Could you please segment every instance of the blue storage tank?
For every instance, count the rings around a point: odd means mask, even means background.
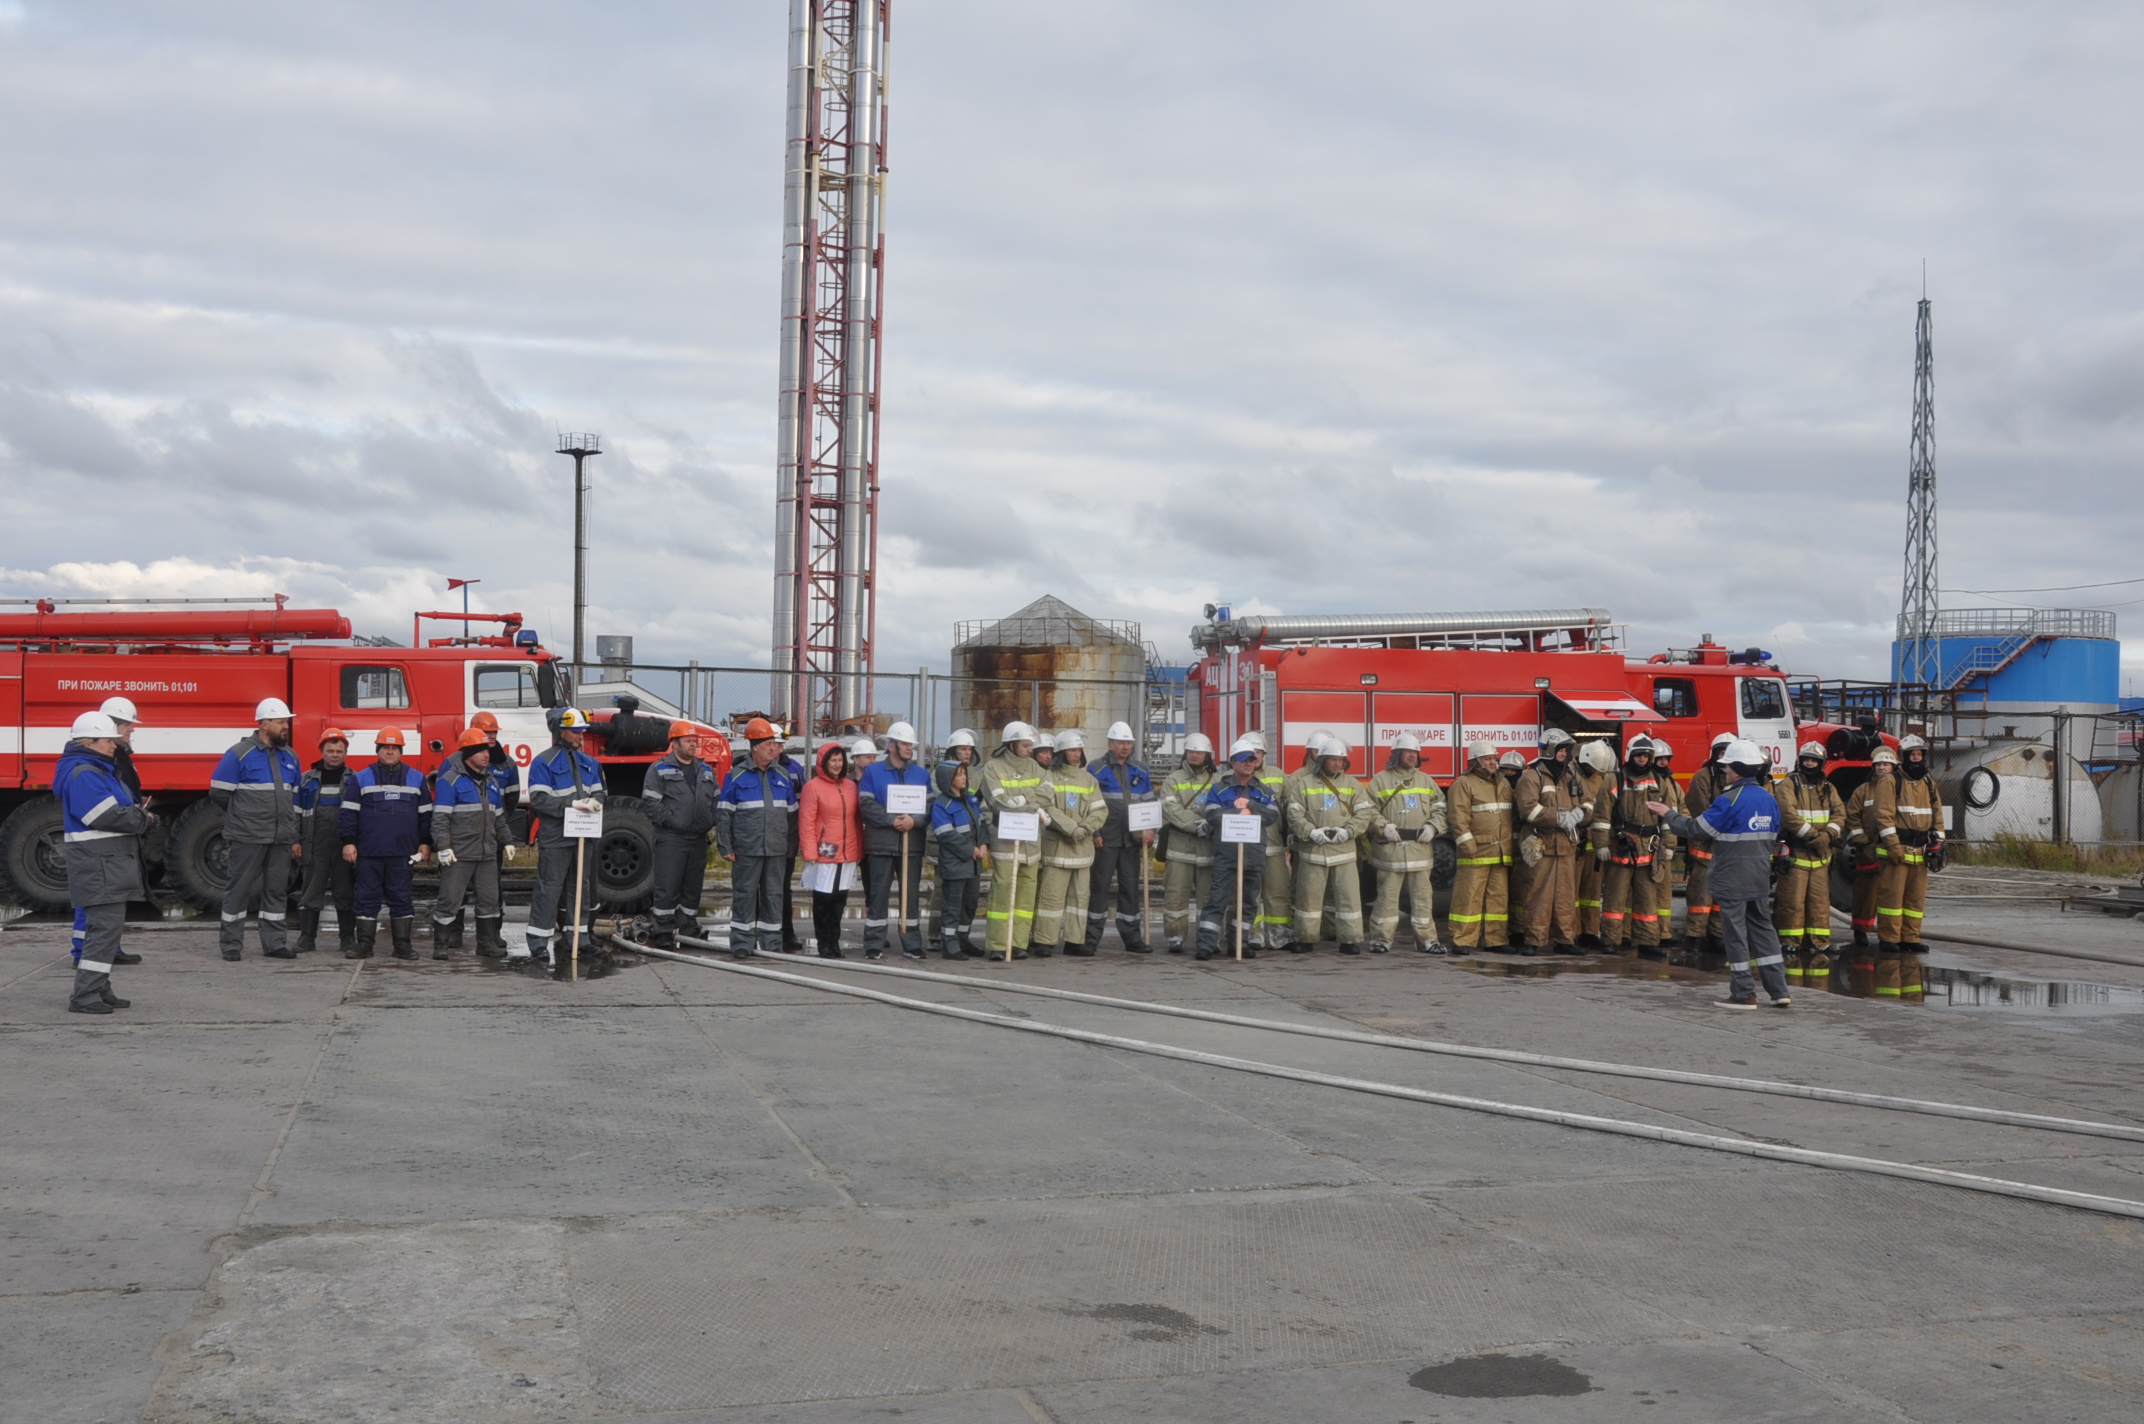
[[[2119,701],[2121,645],[2117,639],[2114,613],[2100,610],[2020,609],[1942,610],[1938,624],[1941,688],[1958,691],[1990,711],[2043,712],[2063,706],[2080,713],[2113,712]],[[1903,644],[1893,641],[1891,670],[1896,678]]]

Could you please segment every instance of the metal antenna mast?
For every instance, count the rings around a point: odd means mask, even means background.
[[[601,454],[601,437],[594,433],[562,433],[558,435],[557,452],[574,458],[574,550],[573,583],[572,662],[574,683],[577,689],[583,677],[583,642],[586,602],[586,564],[588,544],[586,504],[588,490],[584,470],[584,459]]]
[[[773,639],[775,715],[793,726],[829,730],[861,719],[869,710],[874,637],[881,299],[889,0],[791,0]]]
[[[1895,678],[1895,685],[1917,684],[1927,690],[1940,682],[1939,603],[1937,510],[1930,300],[1923,296],[1918,307],[1906,550]]]

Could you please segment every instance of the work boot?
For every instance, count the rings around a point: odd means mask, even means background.
[[[475,953],[482,958],[499,958],[505,956],[506,950],[501,931],[504,916],[485,917],[480,915],[475,920],[476,932]]]
[[[1638,957],[1650,960],[1665,960],[1667,953],[1666,948],[1657,942],[1652,944],[1639,943],[1635,946]]]
[[[354,926],[354,943],[343,950],[345,959],[362,960],[372,958],[378,927],[377,920],[360,920]]]
[[[1166,942],[1165,953],[1173,955],[1182,955],[1185,950],[1181,939],[1171,939]]]
[[[1143,955],[1150,955],[1153,951],[1152,946],[1141,939],[1137,941],[1125,943],[1123,947],[1127,953]]]
[[[295,948],[297,953],[314,952],[317,948],[317,936],[323,912],[318,909],[300,909],[300,932]]]
[[[390,916],[390,925],[393,958],[413,961],[417,956],[413,946],[414,916]]]
[[[431,935],[433,944],[432,958],[436,960],[448,959],[450,951],[462,949],[462,932],[464,927],[466,911],[458,908],[453,920],[443,924],[435,918],[432,923]]]
[[[1215,951],[1201,948],[1195,952],[1194,957],[1196,961],[1203,962],[1212,960],[1215,956]]]
[[[114,952],[111,961],[114,965],[136,965],[142,962],[142,956],[122,950]]]
[[[1370,954],[1379,955],[1387,954],[1389,950],[1389,944],[1374,941],[1367,944],[1367,949]]]
[[[658,925],[649,932],[648,942],[652,947],[674,951],[677,947],[677,935],[673,928]]]
[[[1557,955],[1568,956],[1584,956],[1585,950],[1578,945],[1571,943],[1557,943],[1552,946],[1552,952]]]
[[[1868,934],[1865,930],[1857,928],[1853,930],[1852,947],[1857,950],[1865,950],[1870,947]]]
[[[72,1013],[108,1015],[114,1012],[113,1006],[101,999],[82,1002],[69,1001],[68,1011]]]
[[[263,951],[263,957],[284,960],[294,960],[297,956],[296,951],[287,945],[278,949],[267,949]]]
[[[1030,947],[1030,952],[1033,957],[1038,959],[1052,957],[1056,952],[1056,946],[1034,943]],[[1076,956],[1080,950],[1080,946],[1074,946],[1066,950],[1067,956]]]
[[[695,918],[680,911],[676,923],[674,933],[677,939],[703,939],[704,935],[701,927]]]
[[[1341,943],[1338,948],[1338,952],[1343,955],[1356,956],[1360,955],[1363,947],[1358,943]]]
[[[337,930],[340,950],[345,958],[354,958],[356,923],[354,913],[338,908]]]
[[[967,956],[963,945],[957,934],[949,931],[941,934],[941,958],[950,961],[964,960]]]
[[[1903,943],[1900,947],[1902,952],[1911,955],[1924,955],[1928,952],[1925,943],[1917,941]]]
[[[131,1007],[131,1001],[115,995],[108,979],[100,988],[100,996],[102,1001],[114,1009],[122,1009]]]
[[[1602,951],[1604,947],[1603,943],[1597,934],[1583,933],[1577,937],[1576,946],[1582,952]]]

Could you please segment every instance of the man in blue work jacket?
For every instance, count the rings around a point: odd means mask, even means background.
[[[377,761],[346,781],[338,812],[343,858],[356,867],[355,907],[358,959],[372,958],[378,928],[377,917],[384,903],[389,913],[394,958],[414,959],[413,857],[430,858],[432,802],[422,774],[402,760],[404,737],[397,728],[383,728],[375,737]]]
[[[264,956],[287,959],[297,957],[287,942],[285,912],[292,860],[302,854],[300,818],[296,798],[302,775],[298,759],[290,749],[292,711],[281,699],[270,697],[257,704],[257,732],[226,750],[211,776],[210,800],[224,811],[223,834],[228,856],[229,877],[221,908],[220,951],[224,961],[240,960],[247,909],[256,892],[260,896],[259,935]]]
[[[127,901],[147,897],[140,872],[139,839],[152,820],[121,778],[114,759],[120,741],[117,726],[109,715],[96,711],[78,716],[54,773],[53,786],[63,809],[63,841],[70,900],[85,915],[85,934],[68,1006],[71,1012],[105,1016],[130,1003],[113,992],[110,975],[119,948]]]
[[[1647,801],[1648,809],[1665,818],[1674,832],[1696,845],[1712,846],[1708,891],[1718,909],[1731,975],[1730,997],[1719,1004],[1730,1009],[1754,1009],[1758,1002],[1751,970],[1753,963],[1775,1008],[1791,1003],[1783,968],[1783,954],[1771,913],[1771,864],[1782,827],[1780,808],[1766,786],[1771,769],[1768,757],[1752,742],[1736,738],[1721,752],[1720,763],[1731,774],[1726,786],[1703,813],[1693,818],[1663,802]]]
[[[1261,749],[1249,738],[1240,738],[1231,746],[1230,776],[1217,781],[1201,799],[1199,808],[1211,829],[1217,851],[1199,924],[1196,959],[1208,960],[1221,952],[1220,933],[1231,912],[1236,913],[1241,934],[1241,912],[1259,908],[1265,863],[1263,840],[1245,843],[1223,842],[1221,834],[1223,816],[1254,813],[1266,830],[1280,823],[1282,809],[1260,775]],[[1246,959],[1256,958],[1255,942],[1246,934],[1243,954]],[[1236,900],[1237,859],[1242,858],[1242,899]]]
[[[791,870],[799,800],[799,780],[786,766],[779,734],[765,718],[753,718],[743,731],[750,747],[746,762],[732,769],[717,800],[717,847],[732,867],[732,904],[729,948],[734,957],[779,952],[783,945],[782,903]]]
[[[930,776],[915,760],[916,732],[909,722],[894,722],[886,732],[886,757],[865,767],[859,780],[858,803],[864,829],[866,902],[864,926],[865,958],[883,959],[892,902],[899,900],[903,911],[899,937],[904,958],[923,959],[921,882],[929,812],[896,814],[887,809],[888,787],[909,786],[921,790],[927,809],[931,784]],[[893,888],[902,870],[904,842],[906,850],[906,881],[898,895]]]
[[[590,719],[579,708],[554,708],[548,717],[555,743],[533,759],[528,769],[529,804],[538,828],[538,868],[524,946],[508,960],[547,971],[555,964],[554,931],[562,909],[571,919],[575,889],[572,884],[578,848],[564,833],[564,814],[569,807],[590,812],[601,812],[606,796],[600,764],[582,749]],[[596,900],[594,876],[598,857],[586,855],[580,892],[582,941],[591,941]]]
[[[1154,830],[1130,831],[1128,806],[1157,800],[1147,768],[1133,760],[1137,746],[1131,726],[1119,720],[1107,730],[1108,754],[1088,769],[1098,783],[1107,809],[1107,820],[1095,840],[1097,852],[1091,871],[1085,945],[1090,954],[1099,947],[1109,909],[1112,880],[1115,887],[1115,916],[1120,939],[1127,953],[1152,953],[1145,939],[1142,863],[1157,839]]]

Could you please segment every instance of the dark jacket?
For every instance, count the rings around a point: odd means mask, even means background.
[[[710,763],[696,757],[690,764],[680,762],[673,756],[666,756],[649,767],[642,792],[643,804],[659,835],[703,842],[716,824],[720,782]]]
[[[138,837],[150,827],[151,816],[136,800],[120,776],[115,760],[70,740],[54,770],[53,787],[63,809],[63,841],[70,900],[78,908],[147,898],[139,864]]]
[[[341,845],[339,820],[340,802],[343,789],[356,770],[347,764],[331,773],[322,762],[318,761],[301,778],[297,795],[297,804],[303,825],[303,840],[309,856],[314,854],[333,855]]]
[[[432,784],[431,843],[443,850],[451,849],[457,858],[484,861],[496,858],[503,838],[503,796],[488,770],[481,774],[471,772],[458,754],[442,764]]]
[[[1672,814],[1665,819],[1677,834],[1690,838],[1693,847],[1711,847],[1712,857],[1707,889],[1715,900],[1723,902],[1765,899],[1771,895],[1771,865],[1782,822],[1777,801],[1759,781],[1750,780],[1729,785],[1700,816]]]
[[[245,738],[226,751],[211,776],[210,800],[225,811],[223,832],[226,842],[245,844],[293,844],[299,840],[299,818],[295,798],[302,775],[297,757],[287,748],[266,748],[256,735]]]
[[[868,855],[899,856],[903,835],[893,827],[893,814],[885,808],[886,789],[894,784],[923,788],[928,798],[933,778],[918,762],[912,761],[897,772],[888,759],[882,759],[864,768],[858,783],[858,803],[864,828],[865,850]],[[909,853],[914,858],[922,855],[930,817],[927,799],[925,812],[914,816],[912,828],[908,833]]]
[[[718,798],[716,827],[718,843],[724,856],[787,857],[793,855],[798,829],[799,779],[779,760],[763,770],[748,760],[732,770]]]
[[[422,775],[406,761],[389,768],[376,762],[346,781],[338,813],[342,844],[356,846],[360,857],[408,857],[431,842],[431,800]]]
[[[938,880],[944,881],[972,878],[979,874],[979,866],[974,854],[981,835],[979,804],[972,792],[956,795],[952,788],[953,777],[961,769],[957,763],[943,763],[934,772],[935,793],[929,819],[936,850]]]
[[[1099,785],[1107,810],[1107,818],[1100,833],[1104,847],[1121,847],[1132,844],[1136,839],[1129,830],[1127,805],[1137,802],[1150,802],[1157,799],[1148,770],[1134,761],[1119,765],[1106,752],[1103,757],[1089,764],[1087,769]]]

